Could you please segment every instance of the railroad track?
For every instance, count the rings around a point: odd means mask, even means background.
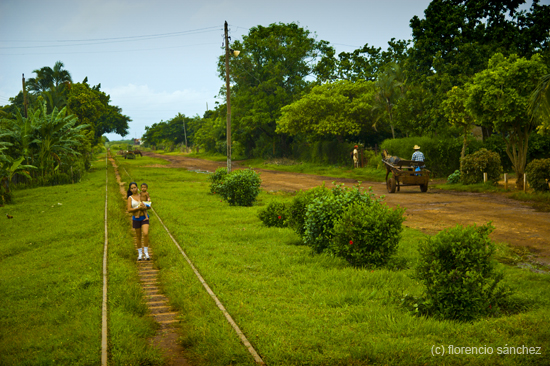
[[[153,267],[154,255],[151,255],[152,261],[138,261],[140,276],[142,287],[149,298],[148,305],[152,315],[165,331],[168,338],[177,339],[177,337],[170,336],[171,333],[176,331],[169,326],[178,322],[177,318],[178,312],[171,309],[169,305],[169,300],[161,292],[158,287],[157,270]],[[154,208],[151,208],[155,216],[166,231],[173,242],[187,262],[207,292],[214,301],[217,306],[258,365],[265,365],[264,361],[253,347],[237,324],[208,284],[204,279],[180,245],[170,232]],[[122,168],[132,182],[132,178],[125,168]],[[111,161],[117,172],[118,170],[113,158]],[[125,194],[123,187],[121,185],[121,192]],[[149,247],[150,255],[152,252],[151,246]],[[121,183],[119,178],[119,185]]]

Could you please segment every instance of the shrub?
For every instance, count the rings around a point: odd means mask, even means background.
[[[220,186],[222,185],[224,180],[227,175],[227,168],[217,168],[215,172],[208,177],[208,180],[211,182],[210,187],[210,192],[215,194],[216,192],[220,192],[221,188]]]
[[[378,266],[385,265],[389,259],[397,250],[402,231],[403,215],[404,209],[398,208],[392,209],[379,202],[366,203],[359,201],[349,205],[335,222],[333,231],[334,235],[329,250],[336,255],[342,257],[355,266]]]
[[[251,169],[246,169],[244,170],[240,170],[234,171],[226,175],[221,184],[217,184],[217,187],[221,196],[233,206],[251,206],[256,199],[260,191],[261,180],[258,173]]]
[[[285,204],[277,201],[271,201],[265,209],[261,210],[258,214],[259,219],[268,227],[287,227],[286,219],[288,219],[287,208]]]
[[[486,172],[488,176],[488,180],[492,182],[498,182],[502,173],[502,168],[500,156],[496,153],[483,148],[472,154],[468,155],[461,159],[461,182],[464,184],[473,184],[483,182],[483,173]]]
[[[416,277],[425,285],[425,295],[419,312],[442,319],[451,319],[465,321],[469,321],[498,310],[499,304],[503,303],[508,293],[499,283],[503,275],[495,271],[495,261],[493,257],[495,246],[488,237],[494,228],[489,224],[482,226],[457,227],[445,230],[432,237],[428,237],[419,247],[420,258],[416,271]]]
[[[345,188],[341,185],[337,185],[332,189],[330,194],[313,199],[311,203],[307,206],[306,219],[304,225],[305,230],[303,238],[304,243],[312,248],[315,252],[320,253],[324,251],[328,246],[333,236],[333,229],[335,221],[340,217],[346,207],[355,202],[361,202],[369,206],[378,199],[375,199],[371,189],[367,192],[363,192],[357,187],[350,189]]]
[[[305,234],[305,223],[307,207],[315,198],[321,197],[331,193],[332,192],[323,185],[323,186],[316,187],[305,192],[301,191],[296,195],[290,204],[287,211],[287,225],[293,229],[299,236],[303,238]]]
[[[535,159],[528,164],[525,171],[527,175],[527,179],[529,184],[535,191],[540,192],[544,192],[549,190],[550,174],[550,159]]]
[[[453,174],[449,175],[448,180],[447,178],[447,183],[451,184],[455,184],[460,182],[460,179],[461,175],[460,170],[456,170]]]

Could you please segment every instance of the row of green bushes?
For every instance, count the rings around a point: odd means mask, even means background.
[[[345,259],[354,266],[369,267],[378,267],[387,265],[391,257],[396,253],[401,235],[404,209],[390,209],[370,192],[363,192],[359,188],[347,189],[339,185],[330,190],[322,186],[298,194],[290,204],[274,201],[270,202],[265,209],[259,211],[258,217],[268,227],[291,227],[315,253],[325,252]],[[415,277],[425,285],[425,293],[419,297],[405,295],[402,299],[402,305],[415,314],[433,316],[437,318],[470,321],[483,316],[497,315],[512,308],[509,298],[511,291],[501,285],[502,275],[496,268],[496,262],[493,257],[495,246],[487,237],[494,228],[490,224],[480,227],[457,227],[443,231],[433,237],[429,237],[419,246],[420,260],[416,267]]]
[[[483,173],[487,173],[487,178],[489,182],[495,183],[499,181],[503,171],[500,156],[496,153],[483,148],[474,153],[466,156],[461,159],[461,167],[448,177],[448,183],[454,184],[459,182],[465,184],[474,184],[483,182]],[[550,190],[549,186],[550,180],[550,159],[533,159],[526,167],[525,171],[529,185],[537,192],[545,192]]]
[[[402,229],[403,215],[404,210],[399,208],[393,209],[389,208],[370,191],[365,191],[358,187],[349,189],[340,184],[330,189],[322,186],[298,194],[289,206],[276,202],[270,203],[267,208],[259,213],[259,217],[267,226],[290,227],[302,238],[304,244],[309,246],[317,253],[325,252],[342,257],[352,264],[358,266],[378,266],[385,265],[392,255],[396,252]]]

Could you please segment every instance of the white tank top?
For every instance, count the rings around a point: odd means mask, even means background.
[[[132,200],[132,208],[136,208],[139,207],[140,201],[136,201],[132,196],[130,196]]]

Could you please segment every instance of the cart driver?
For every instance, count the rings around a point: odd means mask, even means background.
[[[423,153],[420,151],[420,147],[417,145],[415,145],[414,148],[414,152],[412,156],[411,160],[414,161],[424,162],[425,158]],[[424,168],[425,168],[425,165],[423,163],[420,167],[421,169]]]

